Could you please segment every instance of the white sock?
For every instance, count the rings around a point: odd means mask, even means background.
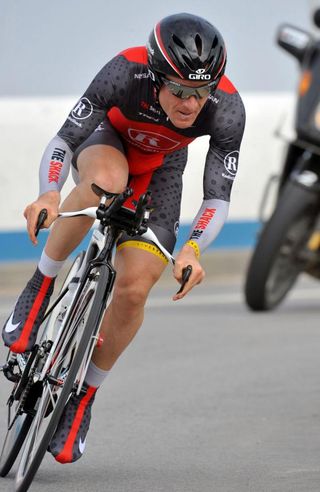
[[[60,261],[54,260],[47,256],[45,252],[45,250],[43,250],[38,266],[39,269],[44,276],[51,277],[56,277],[61,269],[65,261],[65,260]]]
[[[85,383],[86,383],[90,386],[92,386],[98,388],[103,382],[107,376],[110,371],[107,371],[99,368],[91,361],[90,361],[87,372],[85,378]]]

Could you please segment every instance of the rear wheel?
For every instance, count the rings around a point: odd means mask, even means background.
[[[308,242],[314,230],[318,215],[319,207],[319,202],[317,193],[295,181],[289,181],[283,189],[277,206],[272,216],[263,229],[250,262],[246,278],[245,291],[246,302],[252,310],[261,311],[273,309],[282,301],[294,284],[299,274],[310,267],[313,262],[318,261],[318,255],[308,248]]]

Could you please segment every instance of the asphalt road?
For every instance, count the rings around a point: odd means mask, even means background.
[[[85,456],[74,465],[58,465],[48,453],[29,491],[36,492],[76,491],[93,492],[320,492],[320,322],[320,284],[306,280],[298,285],[290,299],[277,311],[266,314],[250,314],[242,302],[241,281],[229,281],[219,285],[209,282],[180,303],[171,303],[170,298],[174,285],[158,288],[151,296],[143,327],[130,347],[118,363],[97,396]],[[0,392],[0,440],[5,432],[5,403],[9,386],[4,380]],[[14,297],[3,295],[0,310],[1,324]],[[0,492],[13,490],[13,472],[5,479],[0,479]],[[6,352],[0,348],[0,355],[3,361]]]

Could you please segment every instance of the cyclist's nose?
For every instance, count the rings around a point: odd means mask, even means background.
[[[193,95],[186,99],[183,99],[183,104],[185,109],[194,110],[198,108],[199,106],[199,101],[196,96]]]

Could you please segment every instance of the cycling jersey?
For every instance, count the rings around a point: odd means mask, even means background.
[[[203,182],[204,200],[194,221],[191,237],[199,246],[202,251],[217,235],[226,219],[232,185],[237,172],[239,151],[245,123],[245,111],[239,94],[227,77],[223,76],[215,93],[210,95],[193,125],[189,128],[181,129],[174,126],[160,106],[156,89],[147,66],[147,52],[145,47],[137,47],[123,51],[102,68],[70,113],[57,135],[49,144],[42,159],[40,169],[40,193],[61,189],[67,176],[73,153],[99,126],[106,118],[121,138],[129,165],[130,176],[143,176],[162,167],[171,155],[184,148],[196,138],[205,135],[211,136],[205,164]]]

